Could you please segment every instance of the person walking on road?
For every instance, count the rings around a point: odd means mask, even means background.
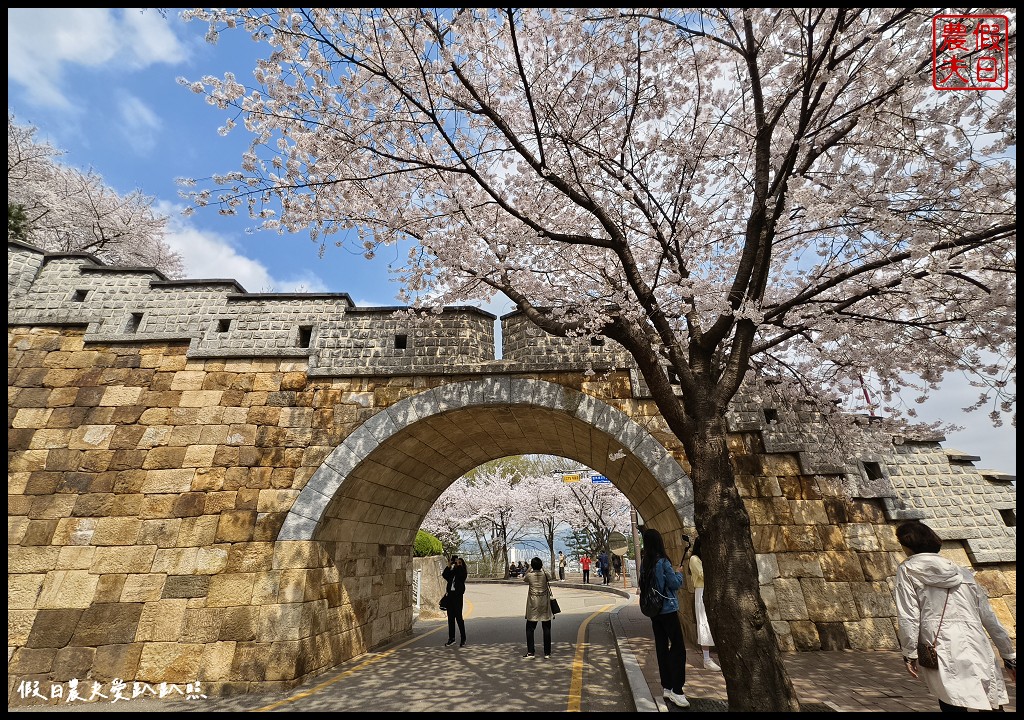
[[[567,560],[562,551],[559,551],[558,556],[558,566],[559,580],[564,582],[565,578],[565,573],[567,562]]]
[[[714,643],[707,617],[703,598],[704,590],[704,574],[701,553],[701,541],[699,537],[694,542],[689,563],[689,568],[694,589],[694,606],[697,631],[697,640],[701,648],[703,656],[703,667],[708,670],[721,671],[720,667],[710,658],[710,648]]]
[[[589,579],[591,564],[592,562],[588,554],[584,553],[584,554],[580,560],[584,584],[589,584]]]
[[[551,645],[551,623],[553,616],[550,603],[551,599],[550,580],[547,572],[543,571],[543,563],[537,556],[530,561],[530,570],[526,573],[524,580],[529,586],[526,609],[526,628],[527,650],[523,658],[533,658],[535,654],[535,630],[538,622],[542,623],[544,658],[550,658],[552,650]]]
[[[899,567],[896,574],[895,595],[898,617],[898,634],[906,670],[915,678],[923,676],[931,694],[937,697],[942,712],[999,711],[1009,700],[1002,670],[998,665],[992,645],[996,646],[1012,681],[1016,681],[1016,657],[1012,639],[993,613],[986,591],[976,581],[972,572],[939,555],[942,541],[932,529],[918,520],[908,520],[897,526],[896,536],[908,557]],[[919,651],[927,644],[933,645],[937,658],[937,668],[922,667]]]
[[[442,572],[442,576],[446,582],[446,588],[448,595],[447,613],[448,623],[448,639],[444,646],[448,647],[454,645],[456,641],[456,624],[459,629],[460,647],[466,646],[466,632],[463,614],[464,597],[466,589],[466,582],[468,571],[463,558],[456,556],[452,556],[450,563]]]
[[[643,588],[649,582],[664,599],[661,613],[651,618],[658,666],[664,700],[686,709],[690,704],[684,693],[686,656],[684,639],[678,614],[679,607],[677,593],[683,582],[682,564],[677,571],[668,558],[661,533],[649,527],[643,534],[643,550],[639,581]]]

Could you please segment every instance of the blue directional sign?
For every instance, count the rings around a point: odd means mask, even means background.
[[[591,480],[592,484],[609,484],[611,483],[610,479],[602,475],[592,475]]]

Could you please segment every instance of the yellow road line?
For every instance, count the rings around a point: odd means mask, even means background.
[[[614,606],[609,604],[596,611],[581,624],[578,630],[576,642],[576,651],[574,657],[568,697],[567,712],[580,712],[583,679],[584,657],[588,645],[585,641],[586,629],[590,622],[599,615]]]
[[[271,711],[289,703],[308,697],[329,686],[351,675],[360,670],[387,658],[399,650],[422,639],[426,638],[442,630],[447,630],[447,624],[443,623],[436,628],[418,636],[412,638],[396,646],[377,654],[342,672],[328,680],[320,683],[306,690],[284,699],[256,709],[255,712]],[[464,616],[471,616],[473,607],[468,598],[465,602],[467,607]]]

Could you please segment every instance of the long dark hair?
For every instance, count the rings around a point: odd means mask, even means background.
[[[691,550],[691,555],[696,557],[702,559],[701,550],[701,540],[699,536],[695,540]]]
[[[644,576],[661,558],[667,557],[663,539],[659,531],[652,528],[648,528],[643,531],[642,572]]]

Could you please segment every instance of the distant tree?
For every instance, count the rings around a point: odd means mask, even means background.
[[[232,74],[186,84],[228,113],[225,131],[238,123],[253,135],[238,169],[193,192],[196,205],[219,204],[224,212],[247,211],[271,230],[307,232],[324,244],[350,234],[371,254],[380,243],[419,241],[400,274],[410,303],[457,304],[501,291],[537,326],[558,337],[608,337],[631,355],[665,422],[684,448],[693,488],[695,525],[703,544],[708,614],[726,680],[730,710],[790,712],[799,708],[760,589],[755,550],[729,447],[726,415],[740,386],[835,415],[834,399],[859,395],[862,375],[880,391],[887,431],[900,433],[901,390],[934,390],[947,372],[963,369],[975,378],[995,422],[1015,413],[1016,264],[1015,65],[1006,92],[936,92],[931,83],[933,8],[597,8],[192,9],[185,16],[208,21],[211,42],[222,32],[244,32],[271,46],[254,70],[256,87],[247,88]],[[1010,59],[1015,57],[1015,30],[1003,38]]]
[[[93,170],[82,171],[59,162],[63,153],[52,146],[35,140],[37,128],[17,124],[13,113],[9,113],[8,159],[8,178],[9,236],[51,252],[87,252],[112,265],[155,267],[170,278],[180,277],[183,269],[182,259],[163,241],[167,217],[156,214],[152,207],[153,199],[136,190],[122,196],[106,184]]]

